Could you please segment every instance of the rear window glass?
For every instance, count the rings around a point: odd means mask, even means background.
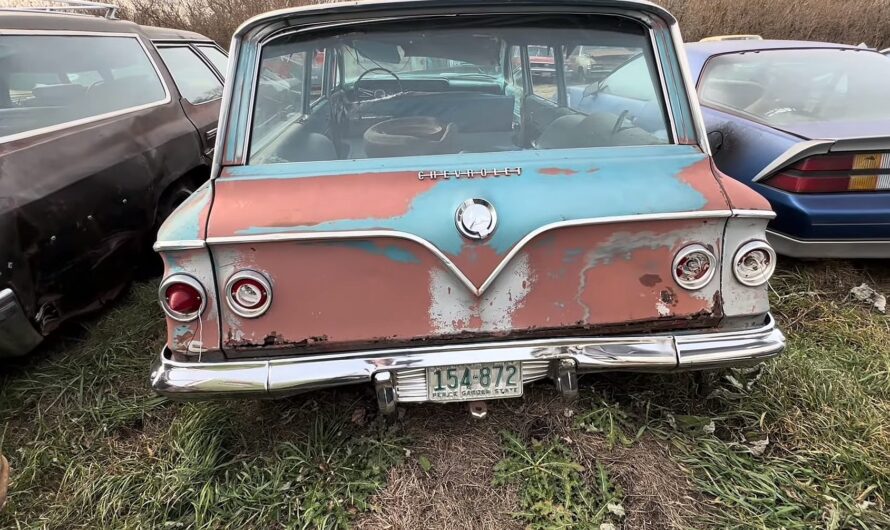
[[[615,17],[572,15],[514,19],[506,22],[503,17],[369,26],[312,39],[299,34],[280,37],[263,46],[254,101],[249,164],[484,152],[663,144],[671,142],[660,82],[648,31],[636,22]],[[602,80],[630,60],[636,59],[633,68],[608,83]]]
[[[708,62],[700,82],[699,93],[702,104],[734,111],[774,126],[797,124],[809,122],[832,122],[862,120],[890,120],[890,62],[880,54],[868,51],[825,49],[807,49],[803,50],[773,50],[726,55],[713,58]]]
[[[0,37],[0,138],[38,130],[43,128],[160,102],[166,99],[166,92],[144,49],[136,38],[122,37],[76,36],[7,35]]]

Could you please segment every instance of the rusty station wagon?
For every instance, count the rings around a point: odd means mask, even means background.
[[[234,37],[212,178],[163,224],[156,246],[167,266],[158,294],[168,320],[168,340],[150,376],[156,392],[178,398],[281,396],[334,385],[371,383],[382,411],[391,412],[397,403],[471,401],[521,396],[525,383],[550,378],[567,398],[577,393],[577,374],[601,371],[667,371],[709,369],[757,362],[780,353],[785,341],[769,313],[766,284],[775,268],[775,254],[763,235],[773,213],[764,198],[715,169],[673,16],[653,3],[621,0],[396,0],[315,5],[269,13],[244,23]],[[577,46],[614,47],[635,63],[595,83],[566,74],[565,60]],[[532,75],[529,48],[550,47],[559,74],[550,79]],[[567,105],[568,83],[586,83],[584,113]]]

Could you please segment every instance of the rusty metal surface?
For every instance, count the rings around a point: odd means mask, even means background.
[[[227,352],[247,353],[278,348],[302,348],[308,351],[369,347],[386,341],[391,343],[559,333],[583,333],[593,329],[640,324],[656,329],[712,326],[722,317],[718,280],[697,291],[683,290],[671,278],[671,262],[678,249],[697,242],[719,255],[729,205],[706,157],[690,146],[665,146],[596,152],[579,150],[560,153],[561,167],[537,154],[514,154],[513,162],[523,165],[522,175],[476,179],[419,180],[410,160],[387,160],[390,171],[315,175],[319,168],[307,164],[268,168],[231,168],[214,182],[215,193],[207,235],[220,284],[239,269],[262,271],[272,282],[276,299],[266,316],[245,320],[221,306],[221,344]],[[454,209],[469,197],[484,197],[498,207],[501,224],[490,239],[478,242],[461,237],[453,224]],[[636,221],[633,216],[679,213],[701,218]],[[404,231],[425,240],[440,253],[405,238],[386,237],[386,230]],[[484,164],[497,154],[463,156],[458,165]],[[361,230],[380,231],[379,235],[342,240],[329,237]],[[260,241],[269,235],[300,236],[298,241]],[[623,222],[596,223],[599,218],[629,217]],[[591,222],[577,226],[559,226],[570,221]],[[243,238],[244,243],[226,243],[226,238]],[[327,173],[337,172],[336,163],[327,165]],[[558,228],[535,232],[553,222]],[[201,235],[183,232],[183,239]]]

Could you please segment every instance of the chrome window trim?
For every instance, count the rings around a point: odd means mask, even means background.
[[[388,237],[412,241],[422,246],[437,256],[456,277],[473,293],[478,296],[485,292],[511,260],[532,240],[541,234],[555,229],[562,228],[630,222],[719,218],[735,217],[733,210],[706,210],[694,211],[588,218],[554,222],[540,227],[528,233],[512,247],[484,282],[478,287],[440,250],[429,241],[416,235],[400,231],[383,229],[312,232],[296,232],[233,236],[209,237],[205,240],[209,245],[293,241],[302,240],[328,240]]]
[[[667,117],[671,131],[672,138],[672,143],[676,144],[679,143],[675,118],[669,96],[669,92],[667,86],[664,74],[664,68],[658,51],[656,37],[654,28],[649,27],[648,30],[650,40],[651,50],[653,53],[657,69],[660,78],[659,82],[662,92],[662,102],[667,111]]]
[[[141,35],[134,33],[93,32],[85,31],[50,30],[0,30],[0,36],[74,36],[128,38],[133,38],[139,43],[155,72],[165,94],[164,99],[99,115],[79,119],[10,135],[0,137],[0,143],[10,142],[41,135],[124,115],[168,104],[172,101],[171,92],[158,65]]]
[[[712,157],[712,152],[708,138],[703,115],[696,90],[692,78],[687,56],[684,47],[684,41],[677,22],[670,23],[670,31],[680,69],[680,74],[684,81],[686,88],[686,95],[693,122],[698,138],[698,144],[706,155]]]
[[[429,14],[431,15],[386,16],[316,25],[299,28],[285,28],[271,33],[258,42],[253,69],[252,83],[248,101],[246,129],[242,149],[242,155],[237,165],[249,165],[253,121],[259,77],[264,47],[272,41],[292,34],[307,33],[331,27],[376,23],[398,20],[424,18],[453,18],[453,14]],[[659,75],[659,83],[664,94],[662,103],[667,111],[668,125],[673,135],[669,144],[652,144],[656,145],[679,145],[676,124],[668,95],[663,65],[660,60],[652,26],[648,19],[635,18],[619,12],[589,10],[587,11],[566,11],[559,14],[571,15],[598,14],[623,18],[642,24],[647,31],[652,52],[655,56],[655,65]],[[685,52],[679,46],[673,33],[676,22],[669,26],[678,60],[685,59]],[[233,54],[237,61],[241,43],[240,30],[235,33],[232,46]],[[681,60],[681,73],[686,82],[687,96],[692,111],[692,103],[690,96],[688,66],[684,69]],[[704,145],[699,137],[699,144],[707,155],[711,154],[706,135],[704,135]],[[231,92],[227,99],[224,91],[223,107],[227,108],[231,106]],[[235,61],[229,60],[229,75],[225,79],[231,79],[234,72],[232,66]],[[546,14],[546,12],[527,11],[522,13],[527,15]],[[484,16],[491,13],[472,13],[465,16]],[[218,171],[212,170],[211,179],[218,177]],[[220,127],[228,136],[231,132],[223,128],[220,120]],[[236,40],[240,46],[235,50]],[[246,27],[250,20],[241,26]],[[215,159],[214,168],[218,167]],[[262,18],[272,13],[256,18]]]
[[[226,82],[224,82],[222,101],[220,107],[217,128],[222,134],[217,133],[214,146],[210,177],[211,180],[215,179],[221,171],[224,147],[221,143],[225,141],[230,135],[229,130],[229,117],[234,91],[234,87],[236,83],[234,78],[242,47],[240,38],[233,37],[229,48],[231,51],[227,65],[227,71],[225,75]]]
[[[185,323],[193,321],[199,318],[203,313],[206,307],[207,299],[206,289],[194,276],[184,273],[174,273],[163,280],[159,286],[158,290],[159,302],[165,314],[170,318],[176,321]],[[175,311],[167,306],[165,293],[167,288],[174,283],[182,283],[190,286],[196,289],[201,295],[201,303],[199,308],[194,314],[186,314]]]

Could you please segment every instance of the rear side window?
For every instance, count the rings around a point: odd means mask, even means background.
[[[33,35],[0,35],[0,141],[8,140],[14,135],[36,133],[45,128],[161,103],[167,100],[167,93],[145,50],[136,37],[128,37]]]
[[[876,121],[890,119],[890,61],[878,53],[862,50],[815,49],[766,50],[755,53],[741,53],[719,56],[709,60],[701,77],[699,92],[701,102],[706,105],[729,110],[775,126],[820,122]]]
[[[200,51],[215,67],[221,76],[225,77],[227,70],[227,65],[228,59],[227,55],[214,45],[198,45],[197,47]]]
[[[222,94],[222,84],[207,64],[188,47],[182,46],[175,47],[160,47],[159,51],[181,94],[190,103],[195,105],[211,101],[220,98]]]

